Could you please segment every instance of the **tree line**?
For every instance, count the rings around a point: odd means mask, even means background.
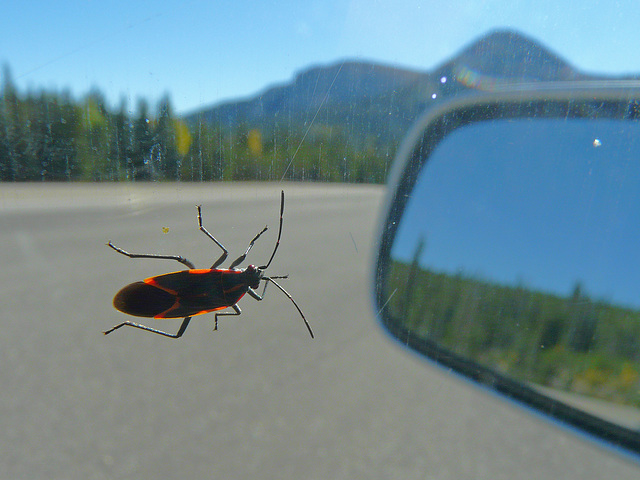
[[[145,99],[139,99],[135,113],[130,111],[126,100],[122,100],[117,108],[110,108],[101,92],[95,88],[80,100],[76,100],[68,93],[41,91],[22,94],[14,85],[9,70],[5,66],[0,100],[0,181],[196,181],[281,180],[369,183],[383,183],[394,152],[387,147],[379,147],[373,137],[366,142],[352,142],[344,125],[275,125],[267,131],[259,126],[244,123],[232,125],[203,123],[189,124],[174,113],[168,95],[164,95],[153,112]]]

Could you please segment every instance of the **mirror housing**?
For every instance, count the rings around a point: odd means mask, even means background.
[[[375,302],[382,324],[399,342],[475,381],[567,425],[572,426],[634,454],[640,454],[640,242],[640,81],[616,81],[550,84],[523,86],[456,99],[424,113],[401,145],[390,175],[375,273]]]

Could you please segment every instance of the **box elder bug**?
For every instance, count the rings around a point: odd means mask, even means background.
[[[215,313],[215,330],[217,330],[218,316],[242,314],[237,302],[247,293],[259,302],[263,299],[268,283],[272,283],[290,299],[300,314],[312,338],[314,334],[302,311],[290,294],[274,279],[288,278],[288,275],[266,277],[264,273],[271,263],[279,247],[282,231],[284,207],[284,191],[281,191],[281,198],[279,231],[274,249],[268,262],[264,265],[258,267],[251,265],[243,269],[237,267],[244,260],[258,238],[267,230],[266,225],[252,240],[244,253],[230,264],[228,269],[218,269],[228,256],[228,250],[206,230],[202,223],[201,205],[197,205],[199,229],[224,251],[209,269],[197,269],[188,259],[177,255],[133,254],[117,247],[110,241],[106,244],[117,252],[130,258],[151,258],[176,260],[190,269],[152,277],[127,285],[116,294],[113,301],[114,307],[121,312],[137,317],[170,318],[184,318],[177,333],[173,334],[130,321],[123,322],[104,332],[105,335],[123,326],[130,326],[176,339],[182,336],[193,316],[215,311],[231,308],[234,312]],[[261,281],[265,281],[261,295],[256,293]]]

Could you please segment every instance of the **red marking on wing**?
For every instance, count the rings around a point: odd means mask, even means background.
[[[143,279],[144,283],[151,285],[172,295],[177,296],[178,294],[179,293],[175,290],[166,287],[160,284],[156,279],[158,277],[151,277],[149,278]]]
[[[178,314],[177,311],[182,307],[180,304],[180,299],[177,299],[175,303],[172,307],[161,313],[153,317],[157,319],[168,318],[181,318],[187,316],[191,317],[204,314],[223,309],[228,308],[227,306],[216,307],[216,308],[202,310],[195,313],[187,312],[182,312]]]

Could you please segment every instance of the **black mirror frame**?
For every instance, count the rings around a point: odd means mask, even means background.
[[[408,346],[444,367],[449,368],[476,382],[564,424],[575,427],[610,445],[632,454],[635,460],[640,459],[640,433],[602,419],[544,395],[527,386],[441,347],[435,342],[416,336],[391,318],[387,305],[385,281],[391,250],[403,212],[421,169],[439,143],[454,130],[476,122],[499,119],[534,118],[538,119],[567,118],[595,119],[602,118],[640,120],[640,81],[569,82],[515,86],[496,92],[475,94],[452,100],[426,112],[414,125],[400,147],[389,176],[387,196],[382,214],[379,232],[379,242],[374,272],[374,291],[376,312],[384,328],[403,345]]]

